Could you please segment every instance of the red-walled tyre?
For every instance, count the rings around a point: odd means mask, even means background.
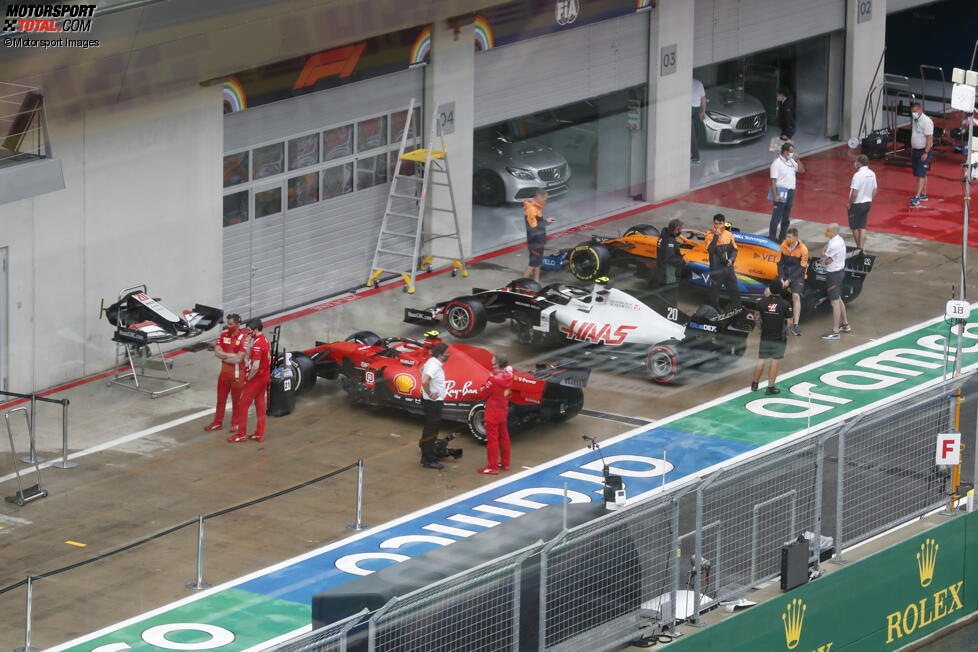
[[[679,359],[675,339],[652,346],[645,356],[645,365],[651,379],[659,383],[667,383],[673,381],[679,373]]]
[[[477,299],[473,297],[460,297],[453,300],[445,307],[444,316],[444,323],[448,331],[455,337],[462,339],[476,336],[484,330],[487,322],[487,314],[484,305]]]

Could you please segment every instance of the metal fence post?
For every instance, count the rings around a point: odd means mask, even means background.
[[[694,581],[694,596],[692,608],[692,616],[689,621],[690,625],[696,627],[706,626],[699,619],[702,590],[702,571],[701,567],[703,524],[703,491],[710,482],[710,478],[697,488],[696,497],[694,536],[694,554],[693,559]],[[678,607],[674,602],[673,606],[674,614]],[[719,559],[713,562],[718,563]]]
[[[25,642],[24,646],[18,646],[14,648],[14,652],[40,652],[40,648],[31,645],[32,639],[32,606],[33,578],[30,574],[27,578],[26,616],[25,629]]]
[[[196,581],[186,584],[187,588],[198,590],[206,589],[211,587],[211,585],[203,581],[203,568],[205,543],[204,526],[204,518],[201,514],[198,518],[198,534],[197,557],[197,562]]]
[[[363,459],[357,459],[357,478],[356,501],[356,523],[348,524],[346,527],[355,531],[359,531],[364,530],[367,526],[362,522],[363,500],[364,474],[364,463]]]
[[[31,393],[30,402],[30,417],[29,440],[29,456],[20,459],[23,463],[32,464],[44,463],[45,459],[38,456],[36,450],[36,394]]]
[[[672,568],[672,583],[670,599],[672,606],[672,617],[669,623],[669,634],[674,637],[677,636],[676,628],[677,618],[677,602],[680,578],[680,572],[681,548],[679,532],[680,498],[685,492],[679,496],[674,496],[671,501],[672,503],[672,513],[671,517],[672,531],[672,537],[671,542],[673,550],[670,561]],[[660,600],[660,616],[661,614],[661,598]]]
[[[842,564],[846,563],[842,556],[842,551],[844,542],[843,531],[844,523],[843,512],[844,504],[845,450],[845,443],[847,428],[843,428],[838,435],[837,476],[836,507],[836,527],[834,545],[834,555],[831,561],[836,564]]]
[[[77,463],[68,460],[68,411],[69,399],[63,399],[62,402],[63,413],[62,418],[62,459],[53,463],[52,466],[62,469],[68,469],[76,467]]]
[[[814,516],[815,518],[814,545],[816,553],[815,558],[815,568],[816,576],[821,575],[821,548],[823,484],[824,444],[824,438],[819,437],[816,445],[815,496]]]

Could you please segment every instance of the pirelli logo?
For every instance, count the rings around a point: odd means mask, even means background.
[[[65,32],[70,33],[86,33],[92,30],[92,18],[97,5],[71,4],[50,5],[46,4],[8,4],[4,16],[4,32],[49,33]]]

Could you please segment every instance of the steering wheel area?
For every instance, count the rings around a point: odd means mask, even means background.
[[[423,343],[413,339],[397,337],[391,337],[383,339],[382,343],[385,350],[397,354],[410,353],[419,351],[425,348]]]

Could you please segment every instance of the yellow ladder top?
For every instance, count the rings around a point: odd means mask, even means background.
[[[407,152],[400,156],[400,159],[419,162],[424,162],[428,155],[429,150],[425,149],[418,149],[410,152]],[[445,157],[445,152],[441,150],[430,150],[430,159],[441,159]]]

